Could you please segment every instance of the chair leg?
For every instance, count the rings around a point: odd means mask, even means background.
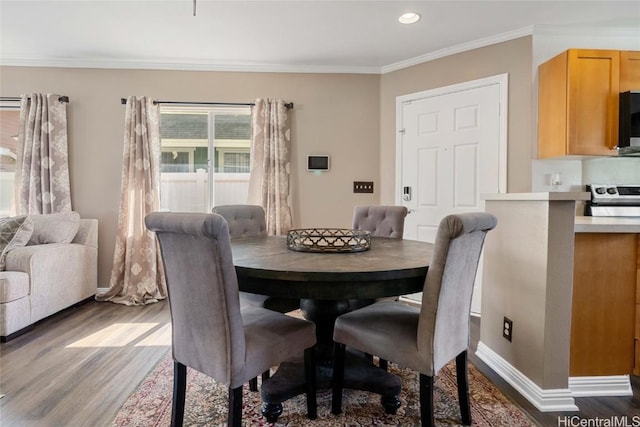
[[[471,415],[469,394],[468,381],[467,356],[467,351],[465,350],[456,357],[456,368],[457,384],[459,401],[462,423],[465,425],[471,425]]]
[[[342,396],[344,376],[345,352],[346,345],[339,343],[335,343],[333,373],[333,377],[332,381],[333,385],[332,396],[332,413],[336,415],[341,413]]]
[[[249,381],[249,387],[250,391],[254,392],[258,391],[258,384],[257,377],[255,377],[250,380]],[[270,378],[270,370],[267,370],[261,374],[262,382],[263,382]]]
[[[313,420],[317,418],[316,382],[315,346],[305,349],[304,355],[305,373],[307,412],[308,418]]]
[[[187,372],[187,367],[179,362],[174,361],[174,377],[173,400],[171,420],[171,427],[182,427],[183,423],[185,403]]]
[[[420,374],[420,401],[421,423],[422,427],[431,427],[435,426],[433,406],[433,401],[434,381],[433,377]]]
[[[380,358],[379,361],[379,367],[384,370],[387,371],[388,369],[388,361],[384,359]]]
[[[242,386],[235,388],[229,388],[228,405],[228,421],[227,423],[228,427],[242,427]]]

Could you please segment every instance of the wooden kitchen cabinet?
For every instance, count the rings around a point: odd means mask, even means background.
[[[570,49],[542,64],[538,70],[538,159],[570,155],[614,155],[618,139],[618,119],[620,83],[620,51],[608,50],[596,50]],[[635,76],[635,71],[629,71]]]
[[[620,51],[620,92],[633,91],[640,91],[640,51]]]
[[[638,374],[640,356],[635,349],[640,349],[640,325],[637,314],[640,303],[640,240],[636,233],[575,233],[575,243],[570,355],[570,377]]]

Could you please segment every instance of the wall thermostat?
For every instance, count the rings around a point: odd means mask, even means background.
[[[330,159],[328,155],[308,155],[307,170],[312,171],[328,171],[330,164]]]

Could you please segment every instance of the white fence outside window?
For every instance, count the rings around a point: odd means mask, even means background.
[[[14,203],[14,192],[15,172],[0,172],[0,217],[11,216],[15,213],[11,211]]]
[[[208,174],[204,171],[194,173],[167,173],[161,174],[161,200],[160,207],[161,211],[185,212],[210,212],[214,204],[210,202],[210,197],[208,193]],[[215,178],[214,199],[216,205],[241,204],[247,204],[249,174],[243,173],[216,173]],[[15,172],[0,172],[0,196],[1,200],[0,217],[15,215],[11,210],[14,194],[13,190],[15,178]]]
[[[213,204],[208,193],[208,174],[204,171],[192,173],[161,173],[161,196],[160,207],[161,211],[184,212],[211,212],[213,205],[246,204],[249,184],[249,173],[215,173],[214,178],[215,185],[214,189]]]

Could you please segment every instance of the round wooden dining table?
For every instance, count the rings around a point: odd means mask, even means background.
[[[411,240],[372,237],[370,249],[362,252],[319,253],[293,251],[286,246],[286,235],[232,239],[232,251],[240,291],[278,297],[299,299],[302,315],[316,324],[317,388],[330,388],[333,354],[333,327],[336,317],[379,298],[398,296],[422,291],[433,249],[433,244]],[[377,367],[364,355],[352,352],[347,354],[344,383],[346,388],[365,390],[380,394],[383,407],[389,413],[394,413],[399,406],[400,380],[395,376]],[[262,384],[261,395],[264,403],[263,414],[270,420],[275,420],[282,410],[282,402],[304,392],[303,362],[299,360],[281,364],[276,373]]]

